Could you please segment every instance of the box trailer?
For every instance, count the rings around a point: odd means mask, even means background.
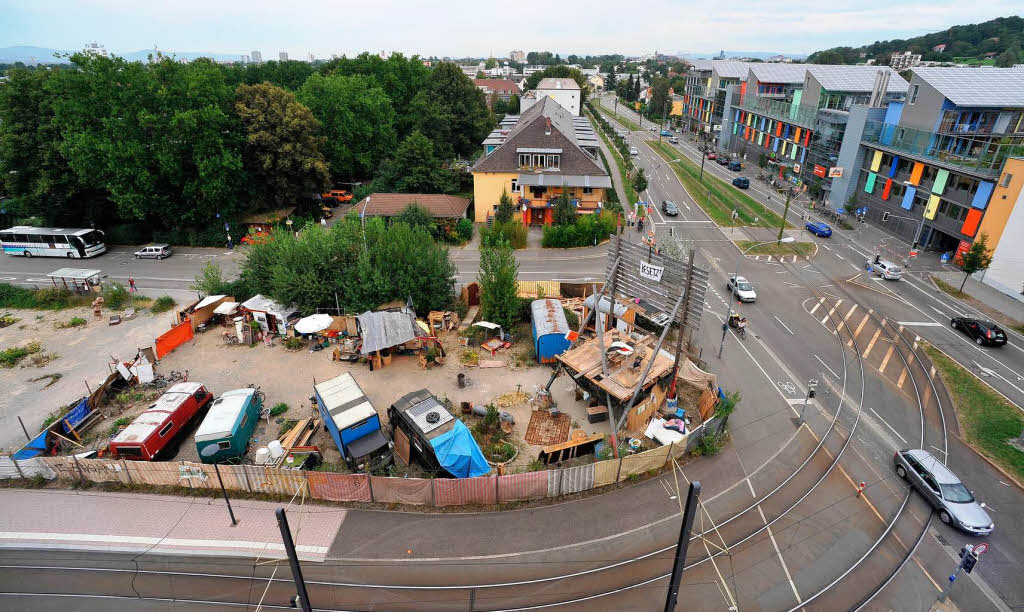
[[[192,420],[209,404],[213,396],[201,383],[191,382],[182,382],[172,386],[152,405],[109,442],[109,450],[115,458],[151,461],[172,451],[180,440],[180,436]]]
[[[258,423],[262,407],[262,394],[253,388],[244,388],[226,392],[213,401],[207,414],[196,431],[194,438],[200,459],[204,463],[218,463],[229,460],[242,458],[245,453],[252,433]]]
[[[343,456],[349,469],[368,472],[390,464],[392,460],[392,442],[383,431],[377,412],[351,373],[345,373],[334,378],[314,385],[314,394],[321,419]]]
[[[404,395],[389,408],[388,414],[395,442],[395,451],[402,460],[408,463],[415,458],[428,468],[446,476],[458,478],[481,476],[489,473],[491,468],[466,425],[450,413],[428,389],[422,389]]]

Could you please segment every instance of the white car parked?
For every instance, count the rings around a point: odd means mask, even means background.
[[[633,156],[638,156],[638,149],[635,147],[631,147],[630,150],[630,155]]]

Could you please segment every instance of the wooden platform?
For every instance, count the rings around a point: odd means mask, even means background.
[[[620,402],[628,401],[638,385],[645,388],[670,371],[675,358],[663,349],[658,355],[652,355],[653,349],[657,342],[657,337],[649,334],[635,343],[616,329],[604,334],[604,344],[600,345],[597,339],[593,339],[557,357],[570,370],[587,378]],[[646,354],[639,367],[635,369],[630,368],[634,359],[631,355],[617,363],[608,362],[608,377],[603,376],[601,352],[615,341],[623,341],[637,348],[643,348]],[[646,379],[641,384],[640,377],[652,357],[655,361]]]

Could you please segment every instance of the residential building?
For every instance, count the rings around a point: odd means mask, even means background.
[[[733,152],[762,163],[781,179],[800,189],[806,189],[814,200],[830,201],[833,180],[841,175],[840,152],[845,142],[857,149],[863,128],[863,122],[854,122],[851,131],[851,108],[883,107],[906,96],[907,82],[887,67],[771,64],[751,64],[745,81],[725,99],[725,124],[719,144],[720,149]]]
[[[529,225],[548,225],[552,223],[554,202],[563,192],[569,193],[578,214],[592,214],[601,211],[606,200],[605,189],[612,189],[612,183],[599,158],[597,137],[587,117],[575,117],[552,97],[544,96],[518,117],[508,117],[484,142],[484,155],[473,165],[475,222],[485,223],[493,216],[503,192],[508,193],[517,207],[515,219]]]
[[[1014,157],[1007,160],[978,231],[978,235],[985,234],[988,238],[988,246],[992,249],[993,259],[988,269],[978,274],[983,282],[1020,301],[1024,301],[1024,241],[1019,238],[1024,235],[1024,163],[1024,157]]]
[[[590,86],[593,91],[604,91],[605,78],[599,74],[587,76],[587,80]]]
[[[532,65],[528,66],[523,66],[523,74],[524,78],[528,78],[531,75],[536,72],[541,72],[545,70],[548,66],[540,65]]]
[[[573,78],[543,78],[535,89],[521,99],[521,111],[524,112],[534,104],[545,98],[551,98],[560,104],[574,116],[580,116],[582,91]]]
[[[513,95],[517,96],[521,95],[521,91],[517,84],[513,81],[508,79],[473,79],[474,85],[484,93],[486,97],[488,106],[491,107],[492,101],[492,95],[503,101],[508,102]]]
[[[456,219],[466,217],[470,203],[469,199],[443,194],[401,193],[373,193],[356,204],[353,208],[360,216],[375,217],[394,217],[400,214],[411,204],[415,204],[425,209],[435,218],[447,218]]]
[[[262,56],[260,50],[253,50],[250,55],[252,64],[262,64]]]
[[[473,65],[459,65],[460,70],[470,79],[475,79],[478,74],[484,70],[484,63],[481,63]]]
[[[995,195],[999,187],[1010,188],[1021,172],[1018,162],[1011,171],[1008,159],[1019,156],[1024,147],[1024,71],[1008,68],[948,68],[914,67],[906,102],[890,104],[883,117],[867,119],[857,156],[849,160],[850,182],[842,197],[854,196],[858,206],[866,206],[868,220],[908,242],[918,242],[924,249],[955,253],[967,249],[982,229],[996,227],[985,221],[992,204],[1015,199],[1004,189]]]
[[[288,61],[289,57],[287,52],[283,51],[279,52],[279,60],[280,62],[284,62]]]
[[[512,50],[509,55],[511,61],[519,63],[524,63],[526,60],[526,53],[521,50]]]
[[[94,41],[84,46],[83,54],[104,57],[109,57],[109,54],[103,45]]]
[[[915,54],[908,50],[902,53],[893,53],[891,56],[889,65],[894,71],[900,72],[916,66],[920,64],[922,57],[920,54]]]

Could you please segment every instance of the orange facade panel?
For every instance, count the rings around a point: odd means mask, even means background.
[[[974,236],[981,221],[982,217],[982,211],[978,209],[973,208],[970,209],[961,229],[961,233],[967,236]]]

